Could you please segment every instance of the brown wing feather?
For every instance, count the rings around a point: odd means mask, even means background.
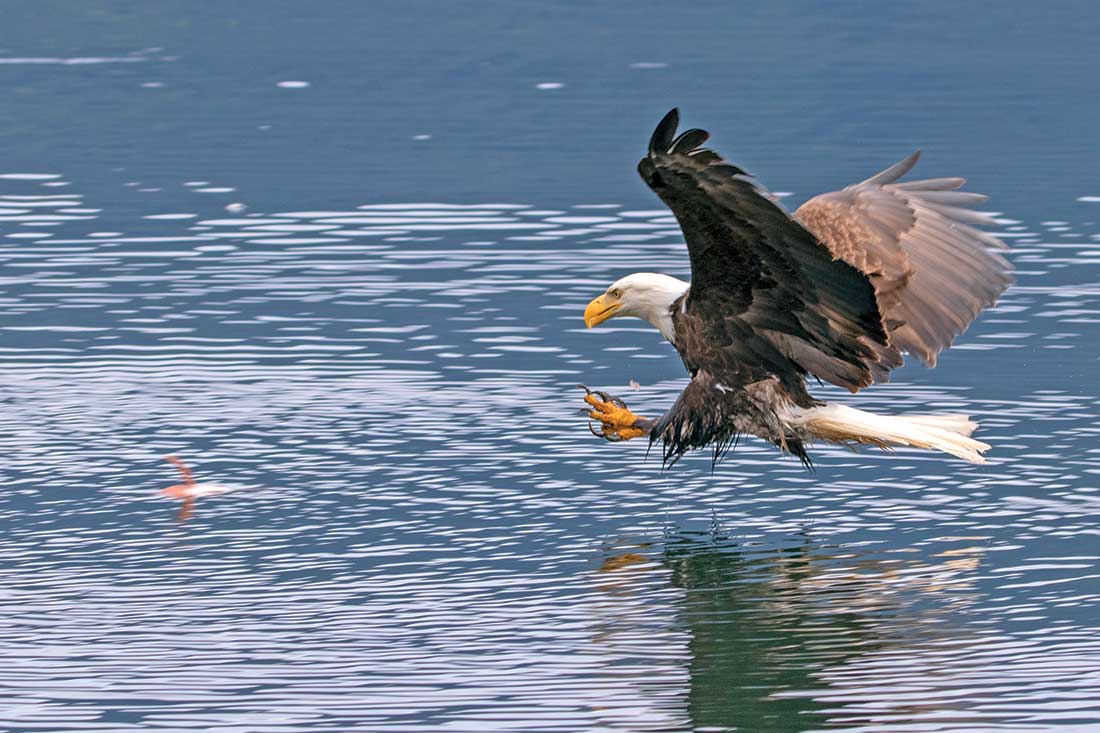
[[[934,366],[939,353],[950,345],[984,309],[992,305],[1011,282],[1012,265],[997,251],[1006,247],[997,237],[970,226],[992,224],[990,216],[966,208],[985,201],[985,196],[956,190],[966,183],[960,177],[897,183],[898,179],[914,166],[920,152],[859,184],[813,198],[797,210],[794,217],[835,255],[870,277],[889,330],[891,344],[915,356],[928,366]]]

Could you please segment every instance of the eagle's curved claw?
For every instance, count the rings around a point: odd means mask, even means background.
[[[620,397],[612,396],[603,391],[597,390],[589,393],[597,395],[603,402],[612,404],[622,409],[628,409],[626,404]]]
[[[609,442],[617,442],[622,439],[617,437],[612,433],[610,434],[605,431],[602,426],[598,430],[591,421],[587,426],[590,432],[597,437],[603,438]]]
[[[579,388],[584,389],[586,393],[583,399],[593,409],[587,410],[582,407],[581,411],[598,424],[589,423],[588,428],[593,434],[610,442],[618,442],[638,437],[647,434],[646,419],[631,412],[624,401],[599,390],[592,390],[581,384]]]

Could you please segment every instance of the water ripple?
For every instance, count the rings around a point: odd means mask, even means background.
[[[682,366],[651,329],[633,320],[588,332],[579,317],[587,300],[625,272],[650,269],[687,277],[682,240],[668,212],[586,203],[567,210],[516,204],[365,204],[345,210],[257,211],[229,216],[216,207],[122,215],[75,191],[43,196],[40,177],[0,175],[0,390],[5,492],[0,498],[0,550],[9,561],[0,593],[0,696],[10,730],[660,730],[1034,730],[1100,721],[1100,653],[1094,615],[1100,574],[1097,398],[1089,380],[1100,356],[1100,264],[1092,229],[1066,221],[1013,222],[1020,283],[930,372],[906,368],[893,383],[854,397],[826,388],[818,393],[874,410],[965,411],[980,419],[994,459],[981,468],[918,452],[864,453],[819,447],[816,475],[749,440],[712,474],[705,456],[663,473],[641,445],[611,446],[593,439],[576,413],[578,382],[610,387],[643,414],[659,414],[683,383]],[[164,454],[184,455],[200,479],[238,489],[198,500],[186,522],[160,490],[177,480]]]

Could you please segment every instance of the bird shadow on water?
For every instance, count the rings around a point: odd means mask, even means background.
[[[599,644],[626,645],[643,631],[641,615],[622,611],[632,603],[664,603],[674,597],[672,623],[685,641],[685,687],[674,694],[660,695],[662,712],[688,729],[717,731],[736,730],[798,731],[837,727],[877,730],[897,723],[925,718],[956,723],[994,722],[988,715],[970,711],[951,683],[929,685],[921,695],[911,695],[914,670],[935,674],[933,650],[978,645],[974,628],[966,619],[966,610],[981,600],[975,582],[987,548],[977,538],[946,538],[931,552],[915,548],[878,552],[827,544],[807,533],[777,543],[741,542],[716,528],[704,532],[668,531],[661,543],[622,538],[605,547],[595,578],[611,612],[600,620]],[[896,668],[875,661],[898,658],[908,661]]]

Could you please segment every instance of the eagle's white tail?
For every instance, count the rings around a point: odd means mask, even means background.
[[[808,409],[795,409],[788,417],[788,423],[798,431],[803,431],[819,439],[844,444],[858,443],[876,445],[880,447],[907,446],[939,450],[973,463],[984,463],[986,459],[981,454],[991,446],[969,437],[979,425],[964,415],[879,415],[837,404],[829,404]]]

